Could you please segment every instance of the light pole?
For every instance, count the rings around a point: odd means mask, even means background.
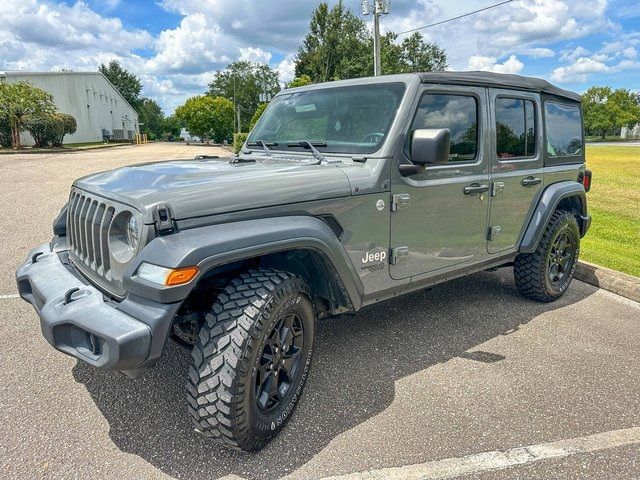
[[[373,15],[373,36],[374,58],[374,76],[378,76],[382,74],[381,67],[380,38],[380,16],[389,14],[390,10],[390,0],[362,0],[361,5],[361,11],[364,16]]]

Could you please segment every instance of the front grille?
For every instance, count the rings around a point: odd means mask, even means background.
[[[94,196],[77,189],[73,189],[70,196],[67,223],[67,234],[72,258],[76,264],[80,263],[108,281],[111,281],[111,267],[108,246],[108,237],[109,227],[116,211],[116,206],[110,204],[100,197]]]

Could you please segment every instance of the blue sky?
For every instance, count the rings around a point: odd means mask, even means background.
[[[0,5],[0,70],[95,70],[100,63],[116,59],[141,78],[144,85],[143,94],[156,99],[168,114],[189,96],[203,92],[217,70],[238,59],[265,62],[278,70],[282,81],[292,78],[295,52],[307,29],[310,14],[319,2],[314,0],[159,0],[155,1],[95,0],[57,2],[52,0],[1,0]],[[425,36],[446,49],[450,70],[487,70],[543,77],[567,89],[581,92],[592,85],[609,85],[640,91],[640,0],[516,0],[506,5],[463,19],[422,31]],[[392,0],[391,14],[382,19],[382,28],[403,31],[493,4],[499,0]],[[344,0],[345,5],[359,15],[359,0]]]

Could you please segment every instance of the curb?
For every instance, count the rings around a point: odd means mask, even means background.
[[[640,302],[640,278],[593,264],[587,262],[579,261],[575,269],[574,278],[611,292],[637,302]]]
[[[63,154],[94,150],[99,149],[114,148],[126,146],[135,145],[130,143],[122,143],[120,144],[113,144],[89,146],[85,147],[53,148],[49,149],[23,150],[24,149],[16,150],[10,150],[0,151],[0,155],[8,155],[27,154],[31,155],[44,154]]]

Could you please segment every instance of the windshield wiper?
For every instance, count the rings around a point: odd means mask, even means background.
[[[322,154],[315,146],[324,147],[328,145],[324,142],[313,142],[302,140],[303,141],[289,142],[288,141],[287,146],[290,147],[298,146],[310,149],[313,156],[318,160],[318,164],[324,161],[326,162],[325,158]]]
[[[247,143],[247,146],[261,146],[266,156],[271,156],[271,151],[269,147],[271,146],[275,146],[279,145],[275,142],[265,142],[262,140],[258,140],[256,141]]]

